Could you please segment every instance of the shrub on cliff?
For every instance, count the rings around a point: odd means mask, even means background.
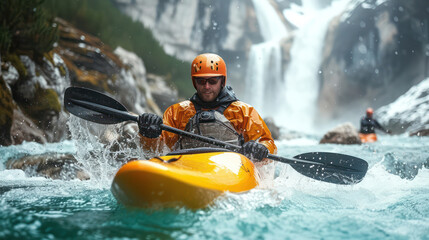
[[[0,27],[0,48],[1,54],[6,56],[10,53],[16,53],[28,55],[37,61],[43,56],[43,54],[52,50],[54,44],[58,39],[58,30],[52,18],[48,17],[47,15],[41,7],[43,0],[34,0],[30,1],[22,0],[0,0],[0,14],[1,18]]]

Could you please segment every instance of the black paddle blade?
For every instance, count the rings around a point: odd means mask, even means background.
[[[130,120],[118,113],[122,112],[126,115],[128,114],[127,109],[120,103],[114,99],[100,92],[89,89],[77,87],[70,87],[66,89],[64,96],[64,105],[67,110],[72,114],[83,119],[94,122],[102,124],[114,124],[122,122],[126,120]]]
[[[290,164],[295,170],[304,175],[312,178],[318,180],[331,183],[348,185],[360,182],[366,174],[368,167],[368,163],[362,159],[347,155],[335,153],[323,152],[309,152],[311,153],[306,153],[295,156],[294,158],[299,159],[312,161],[316,163],[321,163],[323,164],[300,163]]]

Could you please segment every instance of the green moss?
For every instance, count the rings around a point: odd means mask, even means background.
[[[0,77],[0,126],[3,130],[3,128],[9,126],[9,129],[12,121],[13,115],[13,111],[14,107],[13,100],[12,96],[8,89],[6,84],[1,75]]]
[[[1,75],[0,76],[0,145],[7,145],[11,144],[11,138],[10,131],[12,126],[13,118],[14,104],[12,96],[8,89],[6,84]]]
[[[53,89],[44,89],[37,85],[36,86],[36,91],[34,99],[28,99],[24,101],[20,100],[20,105],[27,114],[32,118],[36,120],[41,120],[47,112],[54,111],[57,115],[61,110],[61,106],[58,95]],[[39,121],[34,121],[37,122]]]
[[[57,41],[59,36],[57,26],[53,24],[53,18],[47,15],[41,5],[44,0],[34,0],[30,1],[26,0],[2,0],[0,3],[0,15],[2,20],[0,26],[0,50],[2,54],[12,53],[16,53],[20,51],[30,51],[29,55],[36,59],[40,59],[43,54],[52,50],[53,44]]]
[[[66,69],[61,65],[62,66],[58,66],[58,68],[60,72],[61,76],[65,76],[66,74]]]
[[[17,70],[20,77],[21,78],[25,78],[28,74],[26,67],[24,65],[17,54],[8,54],[4,57],[4,61],[6,62],[10,62],[16,69]]]
[[[53,59],[53,51],[50,51],[43,54],[44,59],[45,58],[53,65],[55,66],[55,63]]]

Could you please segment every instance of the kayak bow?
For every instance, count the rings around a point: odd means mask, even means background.
[[[153,158],[149,160],[138,160],[129,162],[120,168],[115,177],[111,186],[111,190],[116,199],[122,204],[127,207],[147,207],[151,208],[166,207],[187,207],[193,209],[203,208],[209,205],[218,197],[226,192],[230,192],[239,193],[248,191],[256,187],[259,183],[259,174],[250,160],[241,154],[233,152],[226,152],[210,152],[202,153],[170,155]]]
[[[363,133],[359,133],[359,137],[360,137],[362,143],[368,143],[377,141],[377,135],[374,133],[369,133],[365,134]]]

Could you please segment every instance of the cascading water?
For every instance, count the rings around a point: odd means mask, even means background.
[[[302,14],[291,50],[291,61],[287,69],[282,74],[282,56],[280,44],[280,39],[286,37],[288,33],[284,25],[273,8],[268,1],[261,1],[253,0],[258,20],[265,42],[251,46],[246,79],[245,100],[254,106],[263,117],[273,116],[277,123],[291,129],[306,132],[313,132],[314,128],[313,124],[316,110],[316,104],[319,88],[318,73],[325,34],[330,20],[340,12],[349,1],[347,0],[333,2],[331,6],[321,9],[318,1],[312,0],[303,1]]]
[[[282,122],[290,129],[307,132],[315,132],[314,122],[316,117],[317,98],[319,93],[319,81],[318,77],[325,37],[328,25],[333,17],[337,16],[345,7],[348,1],[339,1],[333,2],[330,6],[323,9],[319,9],[315,8],[314,1],[303,1],[303,15],[309,18],[297,31],[291,51],[291,60],[290,64],[284,73],[285,89],[282,90],[280,95],[285,96],[282,102],[286,103],[284,110],[278,112],[285,115],[282,116]]]
[[[284,25],[277,16],[277,13],[268,1],[253,0],[258,21],[265,41],[262,43],[253,45],[250,50],[246,80],[244,100],[252,105],[264,116],[272,116],[277,110],[272,103],[279,101],[279,95],[272,92],[282,88],[283,83],[281,75],[281,64],[282,60],[281,56],[280,39],[287,36],[287,31]]]

